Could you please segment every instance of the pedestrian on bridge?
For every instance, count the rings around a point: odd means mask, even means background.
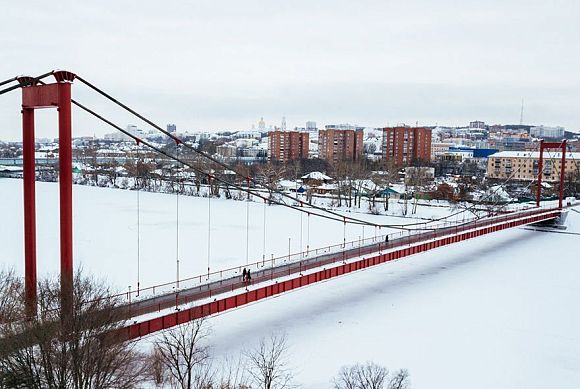
[[[247,273],[248,275],[246,268],[244,268],[243,271],[243,282],[245,282],[247,277]]]
[[[250,282],[251,280],[250,268],[249,270],[248,268],[246,275],[247,281]]]

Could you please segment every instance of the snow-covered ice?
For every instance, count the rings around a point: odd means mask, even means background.
[[[579,235],[512,229],[456,244],[311,286],[216,317],[213,321],[215,353],[219,355],[235,353],[271,332],[287,332],[298,380],[306,388],[329,387],[329,380],[342,365],[371,360],[389,367],[409,369],[413,388],[573,388],[580,386],[580,262],[580,242]],[[570,212],[568,232],[580,233],[580,214]]]
[[[246,264],[246,211],[250,206],[248,259],[250,263],[262,260],[265,251],[266,259],[287,255],[289,242],[292,254],[306,249],[307,244],[312,249],[342,243],[344,233],[342,224],[313,216],[309,217],[280,206],[265,206],[260,202],[248,202],[213,198],[211,202],[211,233],[210,268],[214,271]],[[137,279],[137,192],[133,191],[75,185],[73,189],[74,257],[75,266],[81,266],[88,272],[107,279],[116,289],[126,291],[130,284],[135,291]],[[140,261],[141,287],[174,281],[176,277],[177,227],[177,195],[140,192]],[[179,245],[180,279],[206,273],[208,264],[208,198],[179,196]],[[39,274],[59,272],[59,221],[58,183],[37,182],[37,266]],[[2,249],[2,263],[14,267],[20,275],[23,271],[23,250],[22,181],[15,179],[0,179],[0,192],[3,200],[0,204],[0,213],[3,217],[0,245]],[[415,221],[411,219],[357,213],[348,215],[380,223],[405,224]],[[373,236],[375,228],[346,225],[346,241]],[[419,216],[429,218],[449,214],[449,209],[437,207],[420,207]],[[266,244],[264,248],[264,208],[266,212]],[[383,228],[379,233],[394,232]]]
[[[491,234],[320,283],[211,318],[213,351],[216,356],[234,355],[273,331],[287,333],[296,381],[306,388],[325,388],[342,365],[371,360],[393,369],[408,368],[413,388],[574,388],[580,385],[580,317],[580,214],[570,211],[566,233],[537,232],[519,228]],[[134,282],[135,248],[135,192],[75,186],[75,262],[98,276],[105,276],[121,289]],[[142,216],[142,284],[155,283],[175,278],[175,196],[141,192]],[[213,267],[217,268],[245,263],[245,202],[214,200],[212,204],[212,249]],[[206,266],[207,199],[181,197],[180,204],[182,219],[180,241],[183,274],[203,272]],[[2,265],[14,266],[22,273],[22,181],[0,180],[2,225],[0,240]],[[56,272],[58,268],[58,188],[57,184],[37,183],[38,235],[38,271]],[[300,217],[280,207],[268,207],[267,253],[285,254],[290,236],[293,251],[298,251]],[[311,219],[310,246],[333,244],[342,239],[342,225]],[[250,203],[252,214],[250,221],[250,259],[262,257],[262,204]],[[360,227],[349,227],[347,239],[356,239],[362,232]],[[443,210],[428,208],[422,216]],[[306,224],[304,220],[303,242],[306,246]],[[385,220],[402,220],[370,215]]]

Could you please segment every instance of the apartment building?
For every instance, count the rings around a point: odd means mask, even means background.
[[[432,129],[424,127],[391,127],[383,129],[383,139],[382,152],[383,160],[387,162],[392,162],[398,166],[408,166],[415,162],[429,162],[431,159],[431,145]]]
[[[269,132],[268,137],[268,161],[282,162],[285,163],[294,160],[304,159],[308,158],[309,148],[309,134],[304,132],[294,131],[285,131],[278,130]]]
[[[493,179],[508,179],[526,181],[536,180],[538,175],[539,152],[509,151],[502,151],[489,156],[487,168],[487,177]],[[544,157],[543,180],[547,182],[558,182],[560,177],[562,152],[549,152],[544,151]],[[580,152],[566,152],[565,172],[575,171],[580,168]]]
[[[338,129],[327,126],[325,130],[320,130],[318,139],[319,145],[319,157],[333,163],[344,160],[353,161],[357,161],[362,159],[364,150],[363,143],[363,129]]]

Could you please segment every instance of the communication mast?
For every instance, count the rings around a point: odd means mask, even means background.
[[[282,131],[286,131],[287,127],[286,119],[284,115],[282,118],[281,125],[281,129]]]

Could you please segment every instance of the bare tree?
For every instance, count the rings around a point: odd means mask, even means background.
[[[364,364],[357,364],[350,366],[345,366],[340,369],[338,376],[333,379],[333,384],[335,389],[406,389],[408,386],[408,372],[405,370],[400,370],[390,379],[389,370],[385,367],[376,364],[372,362],[368,362]]]
[[[241,357],[236,358],[236,359],[229,357],[224,360],[222,366],[220,376],[218,380],[218,387],[221,389],[250,389],[249,377],[246,371],[247,369],[245,362]]]
[[[282,179],[286,173],[290,171],[286,169],[284,165],[280,164],[272,163],[266,163],[258,166],[257,171],[257,177],[267,189],[269,193],[269,198],[272,199],[273,191],[277,189],[279,183]]]
[[[397,182],[399,175],[399,170],[397,166],[393,160],[390,159],[385,162],[385,170],[378,177],[377,175],[378,184],[385,187],[384,208],[385,212],[389,210],[389,201],[390,197],[389,190],[391,184]]]
[[[366,364],[356,364],[352,366],[346,366],[341,368],[338,375],[333,381],[335,389],[383,389],[389,373],[388,369],[368,361]]]
[[[22,280],[15,276],[13,269],[5,269],[0,272],[0,326],[4,323],[8,323],[15,320],[22,316],[22,295],[21,295],[23,288]]]
[[[133,388],[141,382],[144,368],[143,360],[140,354],[134,350],[133,344],[116,342],[116,331],[125,324],[120,320],[117,299],[109,298],[110,290],[99,281],[86,277],[77,272],[75,276],[73,288],[73,314],[64,322],[60,315],[60,282],[56,279],[48,279],[40,282],[38,300],[39,314],[31,319],[23,316],[24,308],[21,306],[12,311],[20,314],[0,327],[0,388],[66,388],[83,389],[113,387],[118,388]],[[22,306],[23,291],[20,284],[16,284],[10,289],[2,289],[2,297],[7,293],[15,293]]]
[[[151,173],[155,168],[154,164],[150,163],[144,158],[144,154],[140,151],[137,152],[141,154],[134,154],[131,159],[127,159],[123,166],[126,170],[128,175],[134,178],[133,183],[133,187],[137,189],[147,189],[150,185],[149,181],[151,177]]]
[[[155,342],[154,351],[161,360],[168,376],[167,380],[172,387],[184,389],[212,387],[213,375],[210,360],[209,347],[204,340],[209,336],[209,331],[205,319],[199,319],[188,322],[165,332],[161,335],[160,339]]]
[[[248,372],[256,386],[262,389],[279,389],[291,387],[291,375],[288,367],[287,354],[288,350],[285,335],[273,334],[268,337],[261,339],[257,347],[244,353],[248,360]]]
[[[355,194],[354,201],[357,206],[357,199],[361,188],[357,187],[357,183],[361,183],[360,179],[367,178],[363,164],[359,161],[343,160],[339,160],[334,164],[335,172],[335,176],[337,183],[338,206],[341,206],[343,197],[346,203],[349,208],[353,206],[353,193]]]
[[[413,189],[414,194],[413,199],[414,199],[411,213],[414,214],[416,213],[418,201],[418,192],[424,189],[425,184],[428,180],[428,172],[429,168],[425,167],[409,167],[404,171],[406,171],[405,180],[405,185],[410,185]]]
[[[388,387],[388,389],[407,389],[409,386],[409,374],[407,370],[405,369],[400,369],[390,380]]]
[[[163,387],[167,380],[166,379],[168,374],[166,366],[164,362],[163,357],[158,347],[154,346],[150,354],[148,355],[147,360],[148,369],[147,370],[150,381],[157,387]]]

